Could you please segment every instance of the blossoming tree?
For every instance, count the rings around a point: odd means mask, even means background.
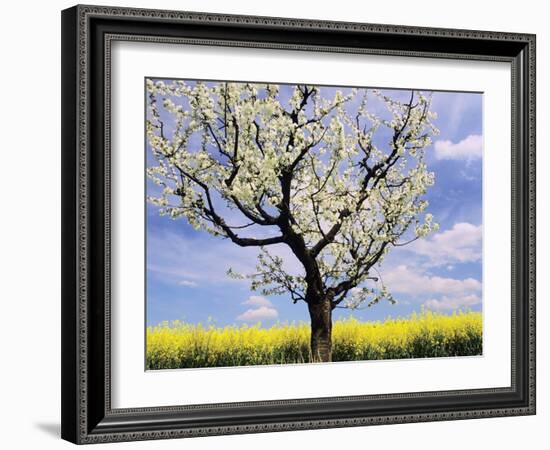
[[[215,83],[147,80],[148,110],[146,132],[155,163],[148,168],[148,176],[160,187],[159,194],[147,199],[160,207],[160,213],[176,219],[183,217],[195,228],[229,240],[241,247],[259,247],[256,273],[242,275],[229,271],[229,275],[250,279],[252,288],[266,295],[287,294],[294,303],[305,302],[311,319],[311,352],[313,361],[331,361],[332,316],[334,308],[356,308],[374,305],[384,298],[393,301],[389,292],[372,273],[391,247],[405,245],[437,228],[430,214],[423,213],[428,203],[421,197],[434,182],[434,174],[428,171],[424,159],[424,151],[437,131],[433,125],[429,98],[418,92],[410,92],[400,101],[375,90],[357,89],[338,90],[306,85],[282,88],[278,85],[225,82]],[[299,274],[286,270],[283,259],[272,251],[278,245],[286,245],[304,268]]]

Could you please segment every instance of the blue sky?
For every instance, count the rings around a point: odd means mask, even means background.
[[[398,302],[393,305],[385,301],[360,311],[335,310],[335,318],[353,316],[362,320],[382,320],[389,317],[405,316],[423,307],[447,313],[462,307],[481,311],[482,295],[482,111],[483,94],[476,93],[433,92],[431,109],[439,114],[435,122],[440,132],[426,152],[426,162],[430,171],[435,172],[436,180],[425,197],[429,204],[427,210],[440,225],[439,231],[408,246],[393,248],[379,269],[381,277]],[[229,279],[225,273],[230,266],[238,272],[245,273],[253,272],[258,248],[241,248],[230,242],[193,229],[184,218],[174,220],[159,215],[157,206],[147,204],[147,245],[146,278],[147,325],[155,325],[162,321],[181,320],[193,323],[214,323],[219,326],[261,322],[263,327],[278,322],[309,321],[306,304],[293,304],[287,295],[266,297],[250,291],[247,281]],[[407,95],[403,91],[385,89],[384,93],[396,97]],[[155,187],[148,180],[147,189],[150,194]],[[147,147],[147,163],[151,165],[152,157]],[[331,96],[331,88],[324,88],[325,95]]]

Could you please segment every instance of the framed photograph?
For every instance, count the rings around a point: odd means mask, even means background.
[[[76,6],[62,12],[62,263],[62,437],[77,444],[535,414],[535,35],[91,6]]]

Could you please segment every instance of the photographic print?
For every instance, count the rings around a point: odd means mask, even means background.
[[[480,356],[483,352],[482,303],[482,188],[483,174],[482,93],[239,81],[145,78],[146,337],[146,370],[318,363],[398,359]]]
[[[62,148],[61,437],[82,444],[529,415],[536,414],[536,251],[535,234],[536,35],[520,33],[129,8],[78,5],[62,11]]]

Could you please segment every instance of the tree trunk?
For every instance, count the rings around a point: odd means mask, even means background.
[[[332,310],[330,302],[327,298],[322,300],[308,303],[308,307],[311,320],[311,349],[313,362],[328,362],[332,361]]]

